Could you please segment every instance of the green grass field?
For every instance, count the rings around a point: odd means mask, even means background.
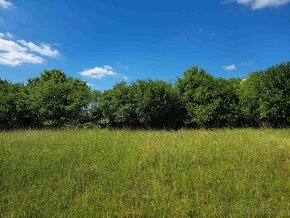
[[[240,130],[216,130],[212,131],[200,130],[186,130],[174,132],[164,131],[128,131],[90,130],[36,131],[27,131],[5,132],[0,133],[0,217],[226,217],[290,217],[290,130],[264,130],[242,129]]]

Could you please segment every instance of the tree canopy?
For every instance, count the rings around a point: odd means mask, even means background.
[[[290,127],[290,62],[271,67],[264,71],[254,72],[244,79],[235,78],[231,79],[215,78],[205,71],[197,66],[191,68],[184,72],[183,76],[174,83],[158,80],[138,80],[128,84],[124,81],[117,84],[112,88],[105,91],[91,90],[87,84],[79,79],[70,77],[60,70],[56,69],[49,71],[45,70],[39,77],[28,80],[26,84],[18,83],[14,84],[8,81],[0,79],[0,129],[35,128],[56,128],[70,126],[93,126],[119,128],[172,129],[185,128],[212,128],[235,127],[257,127],[261,126],[278,127]]]

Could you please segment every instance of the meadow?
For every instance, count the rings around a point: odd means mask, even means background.
[[[254,129],[219,130],[144,131],[114,130],[57,130],[0,132],[0,217],[227,217],[290,217],[290,130]]]

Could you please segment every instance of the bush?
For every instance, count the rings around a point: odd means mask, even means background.
[[[123,82],[116,84],[113,88],[103,92],[91,90],[84,81],[67,76],[60,70],[45,71],[37,78],[29,79],[27,85],[18,83],[13,84],[5,80],[0,80],[0,129],[27,128],[33,128],[44,127],[48,128],[73,127],[92,127],[97,126],[119,128],[171,129],[177,129],[182,127],[199,128],[246,127],[268,126],[273,127],[290,127],[290,61],[270,68],[265,71],[251,73],[246,80],[215,78],[197,66],[187,69],[182,78],[178,78],[174,85],[165,81],[139,80],[129,84]]]

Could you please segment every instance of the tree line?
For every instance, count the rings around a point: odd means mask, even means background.
[[[0,80],[0,129],[49,128],[76,127],[100,127],[123,128],[166,129],[193,128],[256,127],[262,126],[279,128],[284,127],[290,127],[290,62],[271,67],[266,70],[252,73],[245,79],[235,78],[231,79],[215,78],[205,71],[197,66],[191,68],[184,72],[183,77],[177,79],[174,83],[158,80],[138,80],[129,84],[123,81],[117,84],[112,88],[103,92],[91,89],[85,82],[79,79],[70,77],[60,70],[56,69],[42,73],[39,77],[30,79],[25,83],[12,83],[6,80]]]

